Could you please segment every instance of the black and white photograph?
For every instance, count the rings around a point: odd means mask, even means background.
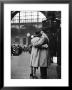
[[[11,79],[61,79],[61,11],[30,11],[26,10],[28,11],[11,11]]]
[[[69,5],[67,4],[4,4],[4,85],[7,86],[53,86],[51,85],[55,86],[68,85],[68,27],[69,23],[68,18],[68,13]],[[43,82],[45,83],[42,83]]]

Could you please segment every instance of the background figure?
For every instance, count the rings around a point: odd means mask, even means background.
[[[58,79],[61,79],[61,31],[60,28],[57,34],[58,36],[57,48],[58,46],[57,51],[57,73]]]

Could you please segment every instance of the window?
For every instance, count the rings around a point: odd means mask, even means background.
[[[20,14],[18,13],[15,15],[11,22],[12,23],[30,23],[39,22],[43,22],[41,21],[46,19],[46,17],[39,11],[20,11]],[[20,16],[19,17],[19,15],[20,15]]]

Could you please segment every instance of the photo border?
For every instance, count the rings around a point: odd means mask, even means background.
[[[30,3],[28,4],[35,3],[33,4],[37,3],[38,4],[43,3],[56,4],[54,3],[58,4],[62,3],[60,4],[67,3],[69,4],[69,45],[70,47],[71,35],[71,31],[72,27],[71,29],[72,25],[71,27],[72,21],[72,16],[71,18],[72,14],[72,11],[71,13],[72,7],[72,1],[70,0],[33,0],[35,1],[31,0],[0,0],[0,88],[6,88],[8,87],[4,87],[4,4],[7,3],[14,3],[12,4],[19,3],[17,4],[21,3],[19,4],[24,3],[25,4],[26,2],[26,4]],[[23,87],[19,87],[22,88],[23,88]],[[11,88],[10,86],[9,88]],[[69,49],[69,51],[70,51],[70,50]],[[12,88],[13,88],[13,87],[12,86]],[[24,88],[25,88],[26,87],[24,87]],[[28,86],[28,88],[29,88],[29,87]]]

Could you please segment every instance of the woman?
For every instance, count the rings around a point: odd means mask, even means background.
[[[31,75],[33,78],[37,78],[36,75],[36,69],[38,68],[39,64],[39,50],[36,46],[35,48],[35,43],[37,43],[40,39],[41,34],[40,33],[38,30],[35,34],[35,35],[31,40],[32,48],[30,61],[31,71],[30,77]]]

